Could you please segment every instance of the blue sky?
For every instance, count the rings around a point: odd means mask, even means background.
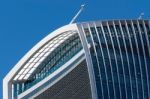
[[[4,77],[10,70],[19,60],[26,53],[39,41],[44,37],[54,30],[60,27],[69,23],[73,17],[80,7],[81,4],[85,3],[86,5],[85,9],[76,21],[78,22],[83,21],[97,20],[112,19],[137,19],[141,12],[144,12],[145,14],[144,18],[149,19],[150,17],[150,0],[0,0],[0,99],[2,98],[2,80]]]

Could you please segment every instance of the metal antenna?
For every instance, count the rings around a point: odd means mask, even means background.
[[[83,5],[85,4],[81,5],[80,10],[78,12],[73,18],[70,22],[69,24],[72,24],[76,19],[83,10],[83,9],[85,5]]]
[[[144,13],[142,12],[139,17],[138,19],[142,19],[144,15]]]

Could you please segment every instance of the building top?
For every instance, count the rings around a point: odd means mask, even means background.
[[[19,68],[19,72],[15,70],[15,76],[13,78],[14,81],[22,80],[26,80],[36,69],[47,56],[57,47],[63,42],[66,40],[76,32],[77,32],[78,28],[77,29],[76,25],[82,25],[84,29],[85,28],[88,28],[88,24],[90,27],[94,27],[96,24],[96,27],[103,25],[104,26],[108,24],[109,25],[119,25],[119,24],[123,25],[127,23],[128,24],[135,24],[140,23],[138,24],[143,24],[144,21],[146,24],[150,24],[150,22],[147,18],[146,20],[140,19],[136,19],[128,20],[130,19],[125,20],[121,19],[122,20],[105,20],[95,21],[83,22],[71,24],[65,26],[51,33],[40,42],[40,43],[47,39],[45,43],[42,44],[42,45],[38,43],[36,46],[40,47],[36,49],[34,47],[30,52],[29,50],[30,55],[29,56],[27,55],[29,59],[28,59],[20,64],[20,61],[17,65],[19,64],[20,70]],[[60,33],[55,33],[58,32]],[[39,45],[41,46],[38,46]],[[26,58],[26,55],[25,56]]]

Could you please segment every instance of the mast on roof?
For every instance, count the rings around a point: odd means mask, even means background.
[[[69,24],[75,23],[74,22],[83,10],[85,6],[85,4],[82,4],[80,7],[80,9],[77,13],[72,19]]]
[[[143,11],[138,18],[139,19],[143,19],[144,13]]]

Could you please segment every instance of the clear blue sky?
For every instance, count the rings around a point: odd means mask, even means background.
[[[84,21],[96,20],[107,19],[134,19],[138,18],[139,14],[142,12],[146,13],[145,14],[144,18],[149,19],[150,17],[150,0],[0,0],[0,99],[2,98],[2,80],[4,77],[10,70],[20,59],[26,53],[39,41],[44,37],[54,30],[64,25],[69,23],[69,22],[78,10],[81,4],[85,3],[87,4],[85,9],[82,14],[81,14],[77,20],[77,22]]]

